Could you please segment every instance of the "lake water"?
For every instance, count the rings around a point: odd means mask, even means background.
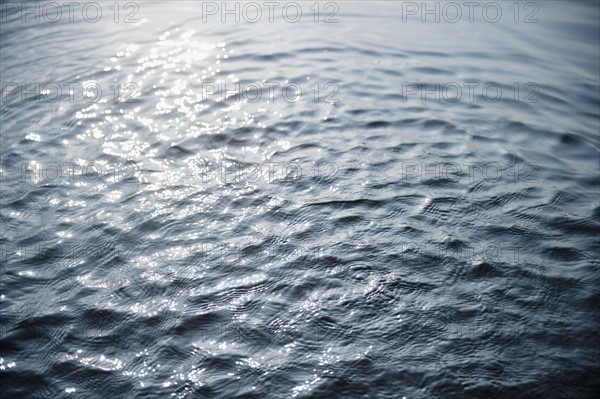
[[[599,389],[600,85],[600,3],[566,1],[477,3],[365,1],[307,2],[100,2],[71,5],[31,2],[0,3],[0,68],[1,260],[0,397],[15,398],[589,398]]]

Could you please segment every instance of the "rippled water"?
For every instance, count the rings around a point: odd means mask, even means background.
[[[82,18],[80,5],[70,22],[65,7],[58,23],[49,8],[38,23],[3,3],[0,48],[2,90],[0,157],[2,166],[1,217],[1,393],[3,398],[209,398],[359,398],[585,398],[599,388],[598,300],[600,208],[599,199],[599,35],[599,2],[527,2],[501,2],[502,19],[494,24],[476,8],[471,23],[464,5],[462,20],[452,24],[449,8],[438,23],[402,2],[320,2],[316,24],[313,2],[301,2],[303,16],[295,23],[277,7],[271,23],[265,7],[259,23],[249,7],[238,22],[201,2],[120,3],[98,2],[103,14],[97,24]]]

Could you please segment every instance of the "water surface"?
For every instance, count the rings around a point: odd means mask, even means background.
[[[34,23],[4,8],[0,30],[0,59],[3,94],[0,114],[1,206],[1,397],[12,398],[291,398],[587,398],[598,388],[598,294],[600,99],[599,2],[537,1],[536,23],[523,23],[531,10],[522,1],[517,24],[510,2],[501,2],[503,16],[496,24],[485,20],[480,11],[453,24],[406,14],[401,2],[338,1],[328,8],[322,1],[317,24],[310,3],[302,2],[303,17],[293,24],[278,11],[272,24],[265,8],[261,20],[255,24],[204,14],[201,2],[149,2],[123,8],[115,24],[111,2],[98,2],[104,14],[96,24],[79,17]],[[52,93],[26,94],[36,83],[61,92],[54,102]],[[242,94],[214,92],[223,83],[230,92],[239,84]],[[137,23],[122,22],[134,10]],[[338,23],[324,23],[333,10]],[[275,83],[272,98],[264,83]]]

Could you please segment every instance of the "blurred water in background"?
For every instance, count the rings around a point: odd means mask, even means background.
[[[598,389],[599,167],[600,4],[596,1],[481,2],[478,7],[458,3],[365,2],[235,3],[178,1],[106,2],[57,7],[46,3],[2,3],[0,29],[1,107],[0,114],[1,210],[1,396],[8,398],[156,398],[313,398],[332,397],[355,398],[585,398]]]

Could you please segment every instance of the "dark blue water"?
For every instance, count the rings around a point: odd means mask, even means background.
[[[240,3],[238,16],[224,14],[220,2],[88,2],[59,12],[44,3],[3,3],[0,15],[0,62],[2,89],[0,120],[1,205],[0,398],[590,398],[599,389],[600,97],[600,3],[556,1],[483,3],[472,11],[458,1],[461,18],[452,4],[428,2],[432,14],[425,14],[419,2],[301,2],[302,17],[284,3],[273,9],[273,22],[264,3],[261,19],[252,4]]]

